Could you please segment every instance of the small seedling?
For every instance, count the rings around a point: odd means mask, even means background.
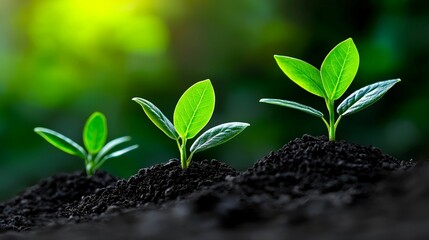
[[[88,119],[83,130],[83,140],[86,150],[81,146],[72,140],[57,132],[50,129],[38,127],[33,130],[54,146],[65,152],[79,157],[85,160],[85,167],[87,175],[90,176],[94,174],[96,170],[100,168],[106,160],[120,156],[132,150],[136,149],[139,145],[133,145],[123,149],[110,153],[108,152],[118,145],[131,140],[131,137],[126,136],[115,139],[106,144],[107,134],[107,122],[105,116],[99,112],[94,112]]]
[[[176,140],[180,153],[181,163],[182,169],[188,169],[192,158],[195,153],[203,151],[229,141],[243,131],[250,124],[239,122],[231,122],[219,125],[208,130],[198,137],[190,147],[190,154],[188,158],[186,145],[189,139],[193,138],[204,128],[211,118],[215,105],[215,93],[210,80],[205,80],[196,83],[188,89],[185,92],[180,98],[175,108],[173,118],[174,126],[156,106],[147,100],[136,97],[131,99],[141,105],[148,118],[171,139]]]
[[[352,39],[348,39],[340,43],[330,51],[322,63],[320,71],[316,68],[308,63],[292,57],[276,55],[274,56],[279,66],[286,75],[294,82],[307,91],[324,99],[329,113],[329,123],[324,117],[323,113],[311,107],[298,103],[290,101],[278,99],[272,99],[262,98],[260,102],[283,106],[299,110],[322,119],[328,129],[330,141],[334,141],[336,136],[336,129],[342,117],[355,113],[371,105],[377,101],[394,85],[401,79],[395,79],[378,82],[364,87],[354,92],[349,96],[338,106],[337,111],[339,116],[335,121],[334,101],[340,98],[348,88],[352,82],[357,72],[359,64],[359,55],[356,47]]]

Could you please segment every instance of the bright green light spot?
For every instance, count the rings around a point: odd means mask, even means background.
[[[28,32],[28,55],[22,63],[22,76],[11,86],[22,98],[35,104],[50,107],[58,106],[71,99],[85,94],[85,92],[103,91],[107,89],[115,89],[117,95],[121,87],[127,85],[127,79],[117,80],[127,71],[131,71],[129,65],[135,59],[142,59],[148,56],[157,58],[166,52],[169,42],[169,31],[163,19],[159,17],[154,6],[155,0],[136,1],[132,0],[40,0],[23,10],[21,17],[24,26],[23,30]],[[136,65],[140,67],[142,63],[139,61]],[[25,84],[26,88],[22,88]]]
[[[91,57],[102,53],[109,49],[131,53],[154,54],[158,54],[162,53],[166,50],[168,42],[168,30],[164,23],[161,19],[150,12],[150,7],[153,1],[149,0],[144,1],[118,0],[57,0],[53,1],[44,1],[35,6],[30,28],[30,33],[36,46],[43,51],[49,50],[54,51],[58,50]]]

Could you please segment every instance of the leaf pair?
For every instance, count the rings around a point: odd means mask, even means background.
[[[348,88],[352,82],[357,72],[359,65],[359,54],[353,40],[350,38],[340,43],[329,52],[321,66],[320,71],[309,63],[292,57],[275,55],[275,59],[282,70],[291,80],[304,89],[309,92],[325,99],[329,114],[329,123],[324,117],[323,113],[311,107],[298,103],[290,101],[278,99],[261,99],[260,102],[283,106],[299,110],[321,118],[328,128],[330,140],[335,140],[336,128],[342,116],[346,116],[364,109],[377,101],[395,84],[401,80],[396,79],[379,82],[369,85],[358,90],[353,93],[340,104],[337,109],[339,116],[335,121],[334,101],[340,98]]]
[[[118,138],[111,141],[106,144],[107,134],[107,122],[105,116],[99,112],[95,112],[87,119],[83,132],[83,140],[86,150],[81,146],[69,138],[53,130],[40,127],[36,128],[33,130],[54,146],[65,152],[79,157],[85,160],[85,168],[88,176],[93,175],[98,168],[107,160],[113,158],[118,157],[138,147],[137,144],[108,154],[113,148],[123,143],[131,140],[131,138],[127,136]]]
[[[275,55],[275,58],[279,66],[290,79],[307,91],[320,97],[335,100],[341,97],[351,84],[357,72],[359,65],[359,55],[356,47],[352,39],[350,38],[339,44],[329,52],[322,64],[320,71],[310,64],[302,60],[286,56]]]
[[[354,92],[349,96],[339,105],[337,109],[337,113],[342,116],[346,116],[355,113],[364,109],[368,107],[377,101],[395,84],[401,80],[399,79],[393,79],[375,83],[364,87]],[[314,116],[323,118],[323,113],[311,107],[291,101],[284,100],[278,99],[274,99],[262,98],[260,102],[287,107],[299,110]]]
[[[190,154],[187,158],[186,142],[190,139],[194,138],[207,124],[211,118],[214,111],[215,103],[215,93],[210,80],[205,80],[196,83],[189,88],[185,92],[180,98],[174,110],[173,118],[174,126],[157,107],[146,99],[135,97],[132,100],[140,104],[149,119],[161,130],[169,137],[177,142],[179,149],[182,166],[183,170],[189,167],[193,154],[216,146],[229,141],[243,131],[250,124],[238,122],[232,122],[219,125],[208,130],[201,135],[195,140],[190,149]]]

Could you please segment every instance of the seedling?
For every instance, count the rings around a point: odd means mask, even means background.
[[[348,39],[340,43],[330,51],[322,63],[320,71],[316,68],[308,63],[292,57],[276,55],[274,56],[279,66],[286,75],[294,82],[307,91],[324,99],[329,113],[329,123],[324,117],[323,113],[311,107],[295,102],[285,100],[262,98],[260,102],[283,106],[299,110],[322,119],[328,129],[330,141],[334,141],[336,136],[336,129],[342,117],[358,112],[378,101],[391,87],[401,80],[395,79],[378,82],[364,87],[354,92],[343,101],[337,108],[338,117],[335,121],[334,101],[340,98],[348,88],[352,82],[357,72],[359,64],[359,55],[356,47],[352,39]]]
[[[86,150],[81,146],[69,138],[53,130],[40,127],[35,128],[34,131],[54,146],[65,152],[79,157],[85,160],[85,167],[87,175],[90,176],[94,174],[96,170],[102,166],[106,160],[120,156],[132,150],[136,149],[139,145],[133,145],[126,148],[109,153],[113,148],[132,139],[130,137],[126,136],[115,139],[106,144],[107,134],[107,122],[105,116],[99,112],[94,112],[87,120],[83,130],[83,140]]]
[[[203,151],[229,141],[243,131],[250,124],[239,122],[230,122],[216,126],[208,130],[198,137],[190,147],[190,154],[188,158],[186,145],[188,141],[193,138],[204,128],[211,118],[215,105],[215,93],[210,80],[205,80],[196,83],[188,89],[185,92],[180,98],[175,108],[173,118],[174,126],[168,119],[154,104],[145,99],[136,97],[131,99],[141,105],[148,118],[171,139],[176,140],[180,153],[181,165],[184,170],[189,167],[192,158],[195,153]]]

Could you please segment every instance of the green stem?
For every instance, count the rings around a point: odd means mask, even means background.
[[[95,171],[94,170],[94,162],[92,160],[92,155],[90,154],[88,154],[86,159],[85,160],[85,167],[87,176],[91,176],[93,175]]]
[[[330,129],[329,124],[323,116],[322,118],[321,118],[323,122],[324,122],[326,126],[328,131],[329,131],[329,127]]]
[[[336,130],[335,117],[334,100],[327,99],[326,102],[329,113],[329,140],[331,141],[335,141]]]
[[[189,167],[191,160],[193,156],[194,152],[191,152],[187,160],[187,166]]]
[[[342,115],[340,115],[337,119],[335,123],[335,129],[336,129],[342,117]]]
[[[180,153],[181,163],[182,169],[187,169],[188,166],[187,161],[186,144],[186,139],[182,139],[182,143],[179,149],[180,149]]]

